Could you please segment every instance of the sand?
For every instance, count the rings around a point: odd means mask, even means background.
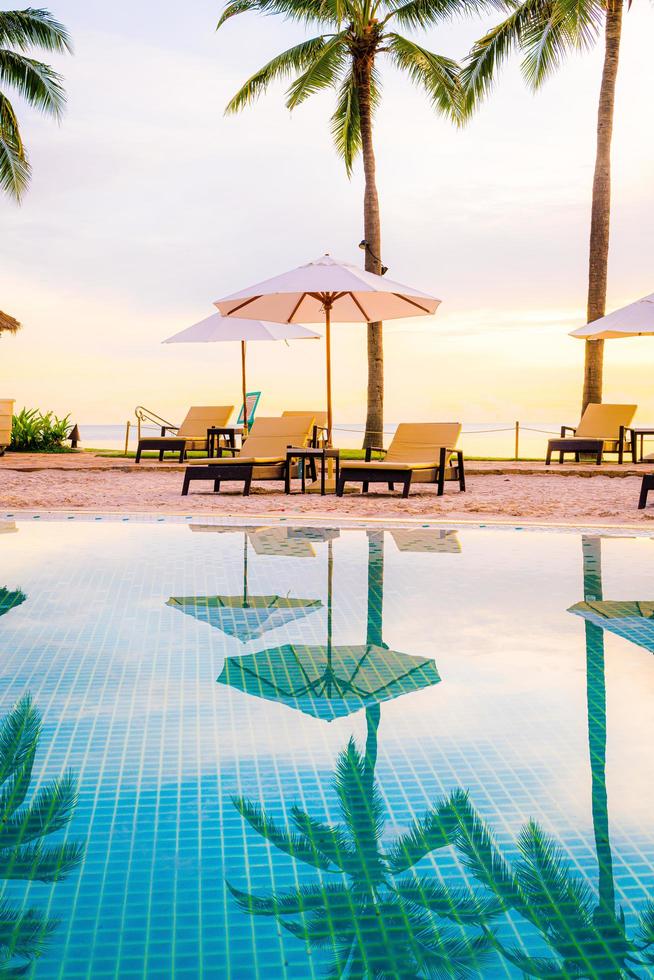
[[[643,525],[654,523],[654,492],[650,507],[640,512],[636,507],[643,469],[607,467],[598,473],[597,468],[553,468],[547,471],[539,464],[470,464],[467,493],[459,493],[456,484],[446,484],[446,494],[439,499],[433,486],[416,486],[407,501],[385,491],[362,496],[358,491],[341,498],[308,494],[284,495],[281,484],[267,483],[253,486],[251,497],[243,497],[234,487],[213,495],[208,484],[195,484],[187,497],[181,497],[182,472],[179,466],[156,463],[138,466],[122,461],[101,459],[88,454],[83,457],[5,457],[0,460],[0,512],[46,510],[139,513],[210,514],[216,516],[263,515],[339,515],[349,518],[425,518],[449,521],[520,521],[588,525],[592,524]]]

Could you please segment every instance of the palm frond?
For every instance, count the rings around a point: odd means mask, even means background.
[[[320,911],[316,911],[300,922],[284,919],[279,920],[280,924],[290,933],[312,947],[327,947],[332,949],[355,942],[357,937],[356,922],[352,916],[345,916],[336,929],[331,917]]]
[[[62,829],[69,823],[77,804],[77,786],[75,778],[70,773],[41,788],[30,804],[18,810],[0,823],[0,852],[7,848],[26,844]]]
[[[457,791],[448,798],[441,799],[419,819],[413,821],[406,832],[397,839],[386,856],[389,867],[393,874],[398,874],[406,871],[434,850],[454,843],[458,825],[455,809],[462,805],[462,801],[467,798],[467,794]]]
[[[572,980],[576,977],[580,978],[584,975],[570,970],[567,964],[551,958],[530,956],[521,949],[516,947],[509,948],[502,946],[502,955],[522,973],[524,977],[538,978],[538,980]]]
[[[69,34],[64,25],[57,21],[47,9],[28,8],[23,10],[0,11],[0,46],[12,46],[24,51],[33,46],[45,51],[61,53],[72,53],[72,42]]]
[[[582,4],[575,0],[554,0],[550,4],[544,5],[539,17],[530,19],[525,23],[521,38],[521,47],[525,54],[522,64],[523,75],[531,88],[536,89],[554,73],[569,52],[591,47],[597,39],[604,13],[597,5],[589,3]]]
[[[487,932],[468,937],[463,931],[441,926],[424,910],[417,910],[404,906],[401,901],[397,906],[404,916],[405,946],[415,959],[421,976],[451,978],[462,980],[482,975],[481,968],[486,957],[493,949],[493,936]]]
[[[30,696],[27,695],[20,699],[11,711],[0,723],[0,784],[33,759],[41,730],[41,722],[38,710],[34,707]]]
[[[279,850],[300,861],[323,870],[330,870],[330,858],[320,853],[314,845],[299,834],[295,834],[284,828],[278,827],[275,821],[265,811],[261,805],[248,800],[242,797],[233,797],[232,802],[236,809],[254,830]]]
[[[497,897],[504,908],[512,907],[529,917],[528,904],[512,869],[499,850],[487,825],[471,804],[467,794],[460,794],[450,810],[456,827],[452,831],[452,838],[462,856],[464,864],[476,879],[481,884]]]
[[[337,107],[331,119],[331,133],[337,152],[342,158],[345,164],[347,176],[351,177],[354,160],[361,150],[362,143],[360,121],[360,113],[357,89],[352,73],[348,73],[341,85],[338,96]]]
[[[281,893],[275,893],[265,896],[256,895],[241,891],[227,881],[227,887],[236,900],[240,908],[252,914],[278,917],[284,915],[304,915],[317,910],[336,912],[352,916],[352,899],[349,891],[344,883],[338,882],[323,884],[303,885],[296,889]]]
[[[654,902],[649,902],[641,913],[639,917],[637,938],[639,942],[646,946],[654,945]]]
[[[16,848],[9,851],[0,851],[0,878],[8,880],[33,880],[50,883],[56,882],[64,879],[82,863],[85,852],[84,845],[77,843],[65,843],[45,846],[39,843]]]
[[[33,107],[58,119],[62,116],[66,100],[61,76],[48,65],[28,57],[23,54],[6,49],[0,49],[0,85],[13,89]]]
[[[398,880],[393,886],[396,894],[405,902],[409,902],[424,908],[440,917],[449,919],[460,924],[485,924],[504,910],[502,904],[495,897],[479,896],[466,888],[450,888],[420,874]]]
[[[27,597],[21,590],[17,590],[10,592],[4,586],[0,590],[0,615],[4,614],[11,609],[25,601]],[[0,310],[0,335],[4,332],[15,333],[21,329],[21,323],[13,317],[6,313]],[[0,101],[3,99],[0,94]],[[0,134],[1,132],[1,123],[0,125]],[[1,176],[0,178],[0,187],[1,185]]]
[[[332,27],[340,24],[348,12],[348,0],[232,0],[226,6],[218,22],[217,30],[228,20],[245,12],[258,12],[267,15],[278,15],[289,21],[300,22],[304,24],[320,24]]]
[[[506,7],[504,0],[407,0],[407,2],[391,3],[392,8],[386,16],[385,21],[394,20],[402,26],[412,29],[427,29],[454,17],[469,14],[480,14],[490,9]]]
[[[291,110],[299,105],[312,95],[319,91],[336,85],[347,56],[347,51],[343,34],[338,34],[333,38],[329,39],[314,59],[300,76],[293,82],[288,91],[286,105]]]
[[[390,57],[398,68],[407,73],[413,82],[425,90],[434,108],[450,118],[457,119],[461,116],[461,89],[459,79],[459,66],[454,60],[428,51],[407,38],[395,33],[389,33],[385,41]]]
[[[49,937],[56,928],[57,924],[56,920],[49,919],[37,910],[32,908],[21,910],[4,901],[0,903],[0,948],[4,947],[8,958],[17,956],[32,960],[41,955]]]
[[[521,44],[523,34],[529,23],[535,20],[542,22],[545,14],[555,0],[523,0],[523,2],[504,19],[492,28],[475,43],[464,62],[460,78],[464,95],[463,108],[466,115],[470,115],[477,106],[491,91],[500,67]]]
[[[326,42],[323,36],[318,36],[302,42],[278,55],[251,76],[229,102],[225,110],[227,114],[233,114],[252,104],[268,87],[274,81],[284,79],[297,72],[304,71],[318,56],[325,46]]]
[[[359,869],[355,874],[360,874],[372,881],[378,880],[383,872],[379,843],[384,827],[384,804],[377,784],[368,777],[365,757],[358,750],[352,737],[346,748],[338,756],[334,773],[333,784],[339,800],[340,808],[351,842],[351,851]]]
[[[563,939],[566,944],[572,942],[582,948],[584,938],[592,926],[593,908],[593,897],[587,885],[580,878],[572,878],[565,864],[564,856],[555,843],[535,821],[529,821],[521,830],[517,843],[522,857],[516,866],[517,881],[529,904],[533,919],[543,933],[547,934],[550,930]]]
[[[291,811],[292,820],[304,839],[310,842],[315,848],[318,853],[323,855],[337,868],[345,872],[351,864],[353,855],[352,848],[347,836],[341,829],[327,825],[313,818],[307,813],[295,805]]]

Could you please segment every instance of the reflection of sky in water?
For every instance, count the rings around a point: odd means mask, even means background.
[[[44,716],[44,737],[36,768],[37,781],[71,769],[81,777],[81,801],[70,834],[89,838],[84,872],[53,888],[33,883],[28,898],[62,919],[62,926],[34,974],[39,977],[172,976],[197,976],[268,977],[324,975],[324,963],[270,920],[251,920],[225,894],[224,877],[252,889],[293,884],[298,869],[249,830],[229,802],[235,792],[263,800],[280,821],[295,800],[321,819],[338,819],[330,771],[351,734],[362,747],[366,731],[364,711],[328,722],[217,683],[226,659],[288,644],[324,645],[327,641],[327,541],[286,528],[249,545],[248,593],[320,600],[322,607],[246,643],[166,604],[171,596],[239,595],[243,586],[243,531],[192,533],[180,523],[19,522],[17,532],[0,538],[0,585],[29,597],[0,619],[0,708],[3,713],[28,689]],[[439,795],[463,787],[511,854],[520,825],[532,816],[560,841],[573,868],[593,881],[596,872],[591,817],[583,619],[566,611],[584,598],[581,535],[464,528],[455,536],[384,536],[383,640],[392,650],[435,661],[441,682],[382,704],[376,777],[387,809],[386,834],[395,836]],[[651,653],[608,631],[605,635],[608,727],[607,780],[617,899],[630,917],[654,891],[652,708],[654,665]],[[365,531],[344,529],[333,540],[333,643],[363,645],[367,636],[368,540]],[[602,540],[604,598],[654,601],[654,543],[648,538]],[[433,868],[455,881],[460,872],[449,851],[433,858]],[[519,975],[497,963],[484,968],[484,977]],[[25,886],[11,885],[11,895],[24,895]]]

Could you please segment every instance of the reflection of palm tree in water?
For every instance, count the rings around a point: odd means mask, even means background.
[[[42,786],[30,802],[26,802],[30,786],[35,758],[41,734],[41,718],[28,697],[24,697],[0,724],[0,879],[52,883],[62,880],[79,865],[83,855],[83,847],[75,843],[45,844],[44,840],[50,835],[65,828],[72,818],[77,804],[76,784],[72,776],[67,775]],[[29,962],[40,956],[57,925],[57,921],[32,908],[24,910],[3,899],[0,903],[0,978],[23,976],[29,968]]]
[[[648,903],[641,915],[633,937],[627,936],[624,913],[616,907],[609,825],[606,767],[607,728],[604,635],[601,626],[585,620],[588,739],[590,757],[592,816],[598,871],[598,884],[596,893],[571,873],[563,855],[554,841],[532,820],[522,829],[517,842],[521,857],[512,868],[498,850],[490,831],[466,799],[457,814],[456,840],[474,877],[501,901],[505,909],[516,911],[540,932],[551,957],[531,958],[523,951],[496,944],[505,957],[528,976],[569,979],[616,980],[622,978],[651,976],[654,965],[654,903]],[[584,600],[590,603],[602,601],[601,539],[597,536],[583,536]]]
[[[332,961],[333,975],[340,977],[402,977],[463,976],[478,966],[493,943],[483,927],[499,906],[494,898],[479,900],[467,889],[452,889],[413,869],[418,862],[436,850],[452,843],[453,814],[466,798],[462,792],[437,803],[389,846],[384,840],[384,806],[375,776],[381,704],[366,705],[366,749],[361,755],[352,739],[339,755],[333,777],[341,822],[338,827],[318,820],[296,805],[291,810],[291,826],[281,828],[260,805],[239,797],[233,803],[250,825],[279,850],[322,873],[319,881],[287,891],[256,895],[228,886],[243,909],[251,914],[276,917],[284,928],[305,942],[309,948],[327,948]],[[383,531],[368,532],[368,584],[367,645],[383,647],[382,629],[383,585]],[[326,873],[336,876],[329,884],[323,880]],[[328,604],[333,593],[328,588]]]

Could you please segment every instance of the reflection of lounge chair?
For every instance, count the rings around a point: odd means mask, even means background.
[[[443,494],[445,480],[457,480],[461,491],[465,490],[463,453],[455,448],[461,431],[460,423],[404,423],[399,425],[383,460],[371,460],[372,451],[384,452],[384,449],[366,449],[366,461],[341,461],[337,494],[342,496],[346,482],[361,482],[364,493],[368,491],[369,483],[386,483],[391,491],[396,483],[403,485],[403,496],[408,498],[411,482],[438,483],[438,496]]]
[[[142,450],[158,450],[159,460],[163,460],[165,452],[179,452],[179,461],[182,462],[186,453],[191,450],[195,450],[208,452],[208,441],[207,430],[212,427],[224,427],[228,425],[234,406],[195,406],[190,408],[181,426],[161,426],[161,436],[147,436],[139,439],[135,461],[139,464]],[[174,431],[174,435],[167,435],[169,430]]]
[[[457,554],[461,553],[461,546],[458,536],[458,532],[454,530],[426,529],[392,529],[391,536],[399,552],[422,553]]]
[[[193,460],[185,471],[182,494],[187,496],[190,482],[200,480],[214,482],[214,492],[219,492],[222,482],[243,482],[243,495],[249,495],[252,480],[290,480],[290,473],[287,467],[286,456],[287,446],[306,446],[311,436],[314,423],[313,415],[274,418],[257,418],[239,453],[233,457],[221,457],[205,460]]]
[[[314,417],[314,426],[311,440],[309,445],[316,448],[321,447],[326,441],[328,429],[327,428],[327,411],[309,411],[311,410],[301,411],[291,410],[282,412],[282,417],[294,417],[304,415],[310,415]]]
[[[546,459],[546,465],[550,465],[552,453],[559,453],[559,462],[562,463],[566,453],[574,454],[578,463],[580,453],[595,455],[597,464],[601,463],[603,454],[618,454],[618,462],[622,464],[625,451],[630,451],[634,463],[636,449],[634,441],[629,429],[637,408],[637,405],[613,404],[593,404],[587,406],[577,427],[561,426],[560,437],[548,440]]]
[[[294,557],[298,558],[315,557],[315,551],[310,541],[303,537],[290,537],[286,527],[271,526],[252,528],[247,531],[248,539],[256,554],[260,555]]]

